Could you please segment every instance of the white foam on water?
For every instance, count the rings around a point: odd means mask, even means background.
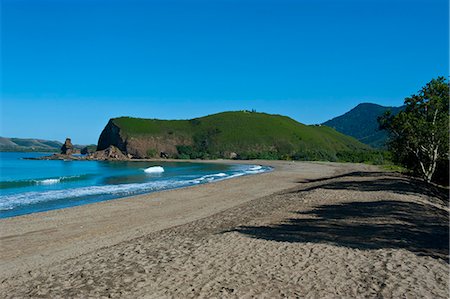
[[[250,167],[249,171],[250,169],[250,171],[254,171],[262,169],[262,166],[261,165],[258,165]]]
[[[186,181],[179,181],[170,180],[166,181],[159,181],[140,184],[136,183],[130,184],[95,186],[77,188],[60,190],[55,190],[40,192],[28,192],[17,194],[0,196],[0,210],[10,210],[19,206],[57,200],[71,198],[77,198],[86,196],[105,195],[112,195],[125,196],[134,194],[140,192],[156,191],[171,188],[175,188],[189,185],[190,183]]]
[[[227,174],[223,173],[218,173],[216,174],[206,175],[199,178],[197,178],[189,181],[195,184],[199,184],[201,183],[215,181],[227,178]]]
[[[212,175],[214,176],[221,177],[228,176],[224,173],[219,173],[217,174]]]
[[[255,174],[265,172],[269,170],[271,168],[266,167],[265,169],[263,166],[259,165],[255,165],[253,166],[252,166],[246,170],[245,171],[246,174]]]
[[[162,173],[164,172],[164,168],[160,166],[154,166],[144,169],[144,172],[149,173]]]
[[[35,183],[38,185],[49,185],[56,184],[61,182],[61,179],[57,178],[59,179],[49,179],[39,180],[35,180]]]
[[[223,177],[228,176],[224,173],[218,173],[216,174],[206,175],[199,178],[199,180],[211,180],[216,178],[217,177]]]
[[[231,175],[228,177],[227,178],[227,179],[241,176],[245,175],[245,173],[238,173]]]
[[[68,182],[82,180],[87,178],[91,175],[87,174],[83,174],[85,175],[67,176],[48,178],[41,178],[24,180],[6,181],[0,181],[0,189],[4,189],[17,188],[33,186],[38,185],[51,185]]]

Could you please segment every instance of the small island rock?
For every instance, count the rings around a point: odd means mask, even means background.
[[[74,148],[70,138],[66,138],[65,142],[62,146],[61,149],[61,154],[66,155],[72,155],[73,153]]]

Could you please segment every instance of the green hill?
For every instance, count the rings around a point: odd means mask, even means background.
[[[369,103],[363,103],[358,105],[347,113],[332,119],[322,124],[331,127],[342,133],[353,137],[366,144],[376,148],[383,148],[388,137],[386,132],[378,129],[379,125],[378,124],[377,118],[382,115],[385,111],[390,110],[395,114],[402,110],[402,107],[387,107]]]
[[[104,149],[111,145],[116,146],[124,152],[138,158],[144,158],[159,157],[161,153],[173,158],[233,158],[248,159],[252,158],[271,159],[328,160],[347,160],[351,156],[366,156],[372,153],[371,148],[348,136],[342,134],[327,126],[307,126],[285,116],[243,111],[237,112],[226,112],[188,120],[164,120],[123,117],[111,119],[101,134],[98,143],[98,150]]]
[[[14,138],[0,137],[0,152],[60,152],[62,144],[61,142],[40,139],[26,138]],[[83,147],[82,145],[74,145],[74,148],[79,149]]]
[[[55,152],[60,150],[62,143],[55,141],[44,140],[38,139],[34,139],[12,138],[0,137],[0,151],[18,151],[27,152],[34,151],[51,152]]]

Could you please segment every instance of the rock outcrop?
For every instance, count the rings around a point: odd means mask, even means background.
[[[229,159],[237,159],[238,156],[237,153],[233,152],[231,152],[228,156]]]
[[[91,153],[88,148],[89,147],[85,147],[81,149],[80,153],[83,155],[90,154]]]
[[[66,155],[72,155],[74,152],[74,147],[72,143],[70,138],[66,138],[65,143],[62,145],[61,150],[61,154]]]
[[[113,120],[109,120],[108,124],[106,126],[103,130],[99,138],[97,146],[97,150],[100,151],[107,149],[109,146],[113,146],[117,147],[120,151],[125,152],[127,152],[127,141],[125,137],[121,135],[120,128],[114,124]]]
[[[103,130],[99,138],[97,149],[99,151],[104,150],[111,146],[117,147],[120,151],[137,159],[148,158],[157,158],[161,157],[160,153],[164,153],[165,158],[175,157],[178,153],[177,148],[178,145],[192,145],[192,138],[186,138],[181,136],[171,135],[160,136],[156,135],[129,136],[129,135],[123,133],[120,127],[115,124],[113,119],[111,119]]]
[[[107,149],[97,151],[91,154],[86,158],[89,160],[129,160],[129,157],[125,154],[118,148],[112,145],[106,148]]]
[[[85,156],[76,156],[64,154],[55,154],[48,156],[36,157],[24,158],[30,160],[58,160],[71,161],[75,160],[78,161],[85,160],[106,161],[104,160],[121,161],[133,159],[132,155],[128,155],[124,154],[121,150],[114,146],[110,146],[105,149],[100,151],[96,151]]]
[[[80,153],[84,155],[88,155],[94,153],[96,150],[96,146],[90,145],[92,146],[87,146],[81,149]]]

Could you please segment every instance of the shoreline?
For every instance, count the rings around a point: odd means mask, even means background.
[[[380,171],[377,167],[361,164],[317,163],[274,161],[252,161],[256,164],[268,163],[275,169],[270,172],[184,188],[136,196],[71,208],[21,216],[0,221],[0,282],[0,289],[9,297],[120,297],[146,298],[179,297],[187,298],[204,297],[277,297],[423,297],[448,298],[448,234],[448,197],[437,195],[420,183],[403,176]]]
[[[110,183],[88,182],[81,186],[67,187],[64,189],[56,189],[60,192],[67,191],[65,197],[61,197],[63,202],[58,205],[58,200],[52,200],[55,204],[41,208],[27,209],[17,205],[12,207],[10,210],[5,209],[0,214],[0,219],[4,219],[48,211],[68,208],[105,201],[114,200],[141,195],[147,195],[156,192],[172,190],[230,179],[237,177],[269,172],[274,169],[271,167],[253,164],[251,162],[245,163],[234,163],[231,161],[208,160],[201,163],[195,160],[190,160],[181,162],[174,160],[167,161],[163,160],[149,160],[142,161],[132,161],[144,165],[142,170],[149,167],[154,167],[158,166],[171,167],[175,165],[191,167],[188,165],[205,164],[211,165],[206,167],[221,167],[218,165],[227,165],[222,167],[226,174],[220,173],[208,172],[195,176],[196,172],[192,172],[193,176],[187,179],[178,176],[179,174],[171,174],[168,178],[163,177],[159,185],[155,184],[151,186],[147,186],[150,181],[127,182],[119,184]],[[87,194],[91,199],[86,199],[82,197],[79,201],[73,201],[69,204],[64,203],[65,199],[70,198],[69,193],[77,188],[84,189],[92,187],[92,188],[101,187],[109,188],[114,191],[108,192],[109,189],[98,195]],[[54,184],[74,178],[93,175],[87,175],[63,175],[43,178],[12,181],[19,183],[23,182],[38,185]],[[108,163],[112,162],[127,163],[123,165],[132,165],[131,161],[104,161]],[[131,192],[124,192],[129,189],[123,190],[128,186],[132,186]],[[115,193],[115,186],[124,187]],[[17,194],[21,195],[22,190],[18,190]],[[139,188],[137,184],[143,184]],[[94,190],[94,194],[99,193]],[[172,180],[177,183],[171,183]]]
[[[159,230],[188,223],[255,199],[288,189],[295,186],[295,181],[276,183],[277,179],[292,176],[292,172],[308,178],[323,174],[332,175],[336,167],[331,163],[248,160],[236,163],[232,160],[201,160],[201,163],[254,164],[274,167],[272,171],[259,174],[239,177],[205,184],[149,193],[78,206],[0,219],[0,267],[3,271],[0,278],[29,269],[43,266],[88,252],[98,248],[111,245]],[[298,172],[298,165],[304,165],[305,173]],[[317,165],[320,169],[317,174]],[[73,248],[75,242],[77,246]]]

